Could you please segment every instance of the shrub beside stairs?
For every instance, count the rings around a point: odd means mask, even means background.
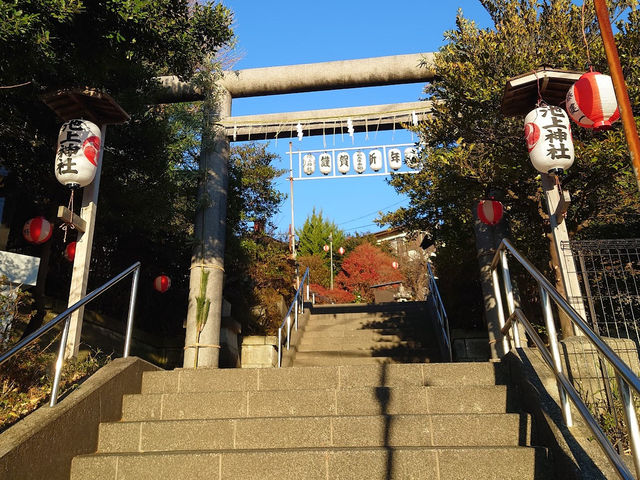
[[[520,412],[518,395],[505,365],[489,363],[429,363],[437,357],[433,345],[409,339],[408,330],[392,332],[390,318],[409,319],[396,308],[389,316],[375,311],[375,319],[358,317],[337,311],[312,314],[306,326],[293,367],[278,369],[184,369],[144,373],[141,394],[124,396],[122,421],[100,425],[98,452],[73,459],[71,480],[179,479],[442,479],[547,479],[552,477],[546,449],[532,445],[531,417]],[[366,334],[354,332],[371,329],[371,337],[364,341]],[[367,341],[370,345],[369,354],[365,355]],[[332,323],[326,315],[335,315]]]

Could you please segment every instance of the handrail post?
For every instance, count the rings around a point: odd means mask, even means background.
[[[278,359],[277,363],[279,369],[281,366],[281,358],[282,352],[281,354],[282,340],[282,328],[281,326],[278,330],[278,344],[277,353]]]
[[[633,394],[625,380],[620,375],[616,375],[620,394],[623,405],[624,413],[630,440],[630,448],[634,463],[637,478],[640,478],[640,432],[633,399]]]
[[[504,327],[505,323],[504,309],[503,309],[501,292],[500,289],[500,284],[498,278],[497,270],[492,268],[492,281],[493,285],[497,311],[498,311],[498,319],[500,330],[501,332]],[[509,347],[506,336],[503,333],[502,337],[503,355],[506,355],[509,351]]]
[[[128,358],[130,351],[132,333],[134,317],[135,306],[137,298],[137,294],[140,268],[138,266],[133,273],[128,316],[124,350],[123,354],[123,358]]]
[[[557,372],[563,372],[562,364],[558,345],[557,334],[550,302],[549,297],[545,289],[541,285],[539,286],[543,309],[550,347],[555,368]],[[573,426],[572,418],[569,401],[563,386],[558,381],[558,387],[563,415],[567,427]]]
[[[510,274],[506,252],[503,248],[500,252],[500,257],[503,275],[503,280],[505,287],[509,317],[515,310],[515,305],[513,287],[511,281]],[[512,327],[515,346],[517,348],[521,348],[519,331],[517,322],[513,322]]]
[[[291,349],[290,348],[290,344],[291,328],[291,317],[289,314],[287,317],[287,350]]]
[[[296,304],[294,310],[294,325],[296,332],[298,329],[298,311],[300,304],[300,300],[298,295],[297,293],[299,292],[296,292],[295,302]]]
[[[56,360],[54,379],[49,406],[52,407],[56,405],[61,377],[62,369],[64,362],[64,356],[70,328],[71,318],[69,314],[66,319],[62,333],[60,343],[57,361]]]

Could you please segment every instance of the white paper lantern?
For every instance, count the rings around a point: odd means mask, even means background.
[[[382,168],[383,164],[382,155],[381,151],[376,149],[369,152],[369,165],[372,170],[376,172]]]
[[[305,154],[303,157],[303,170],[306,175],[312,175],[315,171],[315,156],[311,154]]]
[[[337,158],[338,165],[337,167],[339,172],[344,175],[348,173],[350,169],[350,156],[348,152],[342,152],[338,153]]]
[[[97,170],[101,145],[101,133],[98,126],[86,120],[74,119],[64,123],[60,130],[54,168],[56,178],[62,184],[72,188],[88,186],[95,177]]]
[[[402,162],[402,154],[400,150],[396,148],[392,148],[387,152],[388,156],[388,161],[389,165],[392,170],[397,170],[401,168]]]
[[[359,174],[363,173],[365,171],[366,167],[366,156],[363,152],[359,151],[353,154],[353,156],[354,170]]]
[[[574,149],[569,118],[565,111],[561,107],[553,106],[541,106],[531,111],[525,118],[525,134],[530,160],[536,170],[542,173],[558,174],[569,168],[574,160]]]
[[[328,175],[331,171],[331,156],[330,154],[325,152],[326,153],[322,153],[319,157],[319,168],[320,172],[324,175]]]
[[[414,169],[418,167],[418,161],[417,150],[413,147],[409,147],[404,150],[404,159],[405,163],[409,168]]]

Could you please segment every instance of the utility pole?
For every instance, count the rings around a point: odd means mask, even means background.
[[[332,238],[332,231],[329,236],[330,248],[330,290],[333,290],[334,285],[333,280],[333,259]]]
[[[290,234],[289,238],[290,246],[292,254],[292,258],[295,259],[297,255],[295,241],[294,209],[294,183],[293,172],[292,149],[292,142],[289,142],[290,175],[289,179],[290,181],[290,193],[291,213]]]

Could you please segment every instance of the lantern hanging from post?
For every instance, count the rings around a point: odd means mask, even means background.
[[[323,247],[323,249],[325,252],[329,252],[330,248],[329,245],[325,244]]]
[[[618,105],[611,77],[594,71],[583,74],[571,87],[566,94],[566,107],[570,116],[579,126],[597,131],[608,130],[620,116]]]
[[[364,153],[360,151],[354,153],[353,158],[354,165],[354,169],[358,174],[362,174],[365,171],[366,167],[366,157]]]
[[[342,255],[345,253],[345,249],[343,247],[339,247],[338,252],[341,256]]]
[[[315,156],[311,154],[305,154],[303,157],[303,170],[306,175],[312,175],[315,171]]]
[[[393,261],[392,264],[392,268],[394,269],[398,269],[399,267],[399,263],[397,261]]]
[[[345,152],[340,152],[337,157],[338,163],[338,171],[343,175],[348,173],[350,168],[350,158],[349,153]]]
[[[381,151],[376,149],[377,150],[371,150],[369,153],[369,165],[372,170],[376,172],[380,170],[383,166],[382,155]]]
[[[325,152],[325,153],[320,154],[319,159],[319,166],[320,172],[324,175],[328,175],[331,171],[331,156],[330,154]]]
[[[481,200],[477,206],[477,215],[481,222],[489,226],[493,226],[499,223],[503,216],[503,206],[500,201],[492,200]]]
[[[23,227],[23,236],[27,242],[38,245],[46,242],[51,238],[53,231],[51,223],[44,217],[40,216],[31,219],[26,222]]]
[[[94,179],[97,171],[101,141],[101,135],[100,128],[92,122],[80,119],[74,119],[64,123],[60,129],[54,169],[57,180],[64,185],[71,188],[84,187],[90,184]]]
[[[154,289],[159,292],[162,293],[166,292],[170,287],[171,285],[171,281],[169,277],[165,275],[159,275],[161,276],[157,276],[154,280]]]
[[[76,242],[70,242],[65,248],[64,253],[64,257],[67,261],[72,262],[73,262],[75,258],[76,248]]]
[[[525,134],[530,161],[538,172],[556,175],[560,174],[571,166],[574,160],[574,149],[569,118],[566,113],[561,107],[544,105],[532,110],[525,118]]]
[[[388,151],[388,160],[389,166],[393,171],[400,169],[402,164],[402,154],[400,150],[396,148],[393,148]]]
[[[418,167],[418,158],[416,149],[412,147],[409,147],[404,150],[404,159],[405,163],[409,168],[414,169]]]

